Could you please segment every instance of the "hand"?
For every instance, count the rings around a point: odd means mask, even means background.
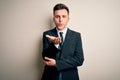
[[[61,42],[61,38],[60,37],[56,37],[48,35],[46,35],[47,38],[51,40],[54,44],[59,44]]]
[[[44,63],[48,66],[56,66],[56,62],[55,59],[50,58],[46,57],[45,58]]]

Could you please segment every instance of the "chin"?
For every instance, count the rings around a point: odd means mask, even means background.
[[[58,30],[63,30],[65,28],[58,28]]]
[[[58,30],[63,30],[65,28],[63,26],[59,26],[58,28],[57,26]]]

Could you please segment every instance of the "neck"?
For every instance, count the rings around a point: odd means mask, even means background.
[[[63,29],[58,29],[56,26],[57,31],[63,31],[67,29],[67,27],[66,27]]]

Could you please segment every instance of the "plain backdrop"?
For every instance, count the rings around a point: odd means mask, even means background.
[[[42,48],[42,36],[43,32],[50,29],[54,27],[54,25],[52,19],[53,16],[52,11],[54,5],[58,3],[63,3],[67,5],[69,7],[70,11],[70,21],[68,25],[70,29],[72,29],[81,33],[83,45],[84,53],[85,60],[83,65],[79,67],[78,66],[79,75],[81,80],[120,80],[120,26],[120,0],[0,0],[0,80],[37,80],[41,77],[43,69],[44,64],[41,56]]]

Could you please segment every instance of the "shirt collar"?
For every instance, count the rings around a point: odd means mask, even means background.
[[[68,28],[66,27],[65,29],[61,30],[61,31],[56,28],[58,34],[61,32],[63,32],[63,34],[66,34]]]

